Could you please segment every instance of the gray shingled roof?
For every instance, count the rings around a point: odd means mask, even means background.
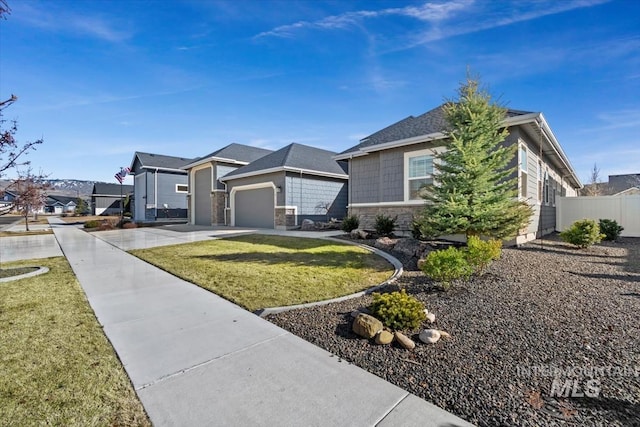
[[[216,157],[235,160],[237,161],[250,163],[274,151],[266,149],[236,143],[232,143],[218,150],[196,159],[191,162],[192,163],[212,157]]]
[[[341,165],[332,158],[337,154],[330,151],[296,143],[292,143],[255,161],[228,174],[224,178],[225,180],[234,176],[250,173],[257,173],[271,169],[284,167],[309,171],[315,171],[325,173],[345,175],[347,174]]]
[[[140,162],[142,167],[149,167],[156,168],[179,169],[183,166],[194,161],[194,159],[183,158],[171,156],[156,154],[140,152],[136,152],[134,155],[134,159],[137,155],[137,157]]]
[[[359,144],[344,151],[339,154],[344,154],[357,151],[363,148],[400,140],[446,131],[448,126],[444,114],[444,104],[416,117],[410,116],[393,124],[362,139]],[[507,117],[511,117],[519,115],[529,114],[529,112],[516,110],[507,110]]]
[[[102,183],[98,182],[94,184],[93,194],[102,195],[107,195],[120,196],[121,193],[120,184],[108,183]],[[134,190],[134,185],[122,185],[122,195],[132,194]]]

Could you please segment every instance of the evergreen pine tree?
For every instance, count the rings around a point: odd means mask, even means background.
[[[517,145],[507,147],[502,144],[509,133],[503,124],[507,110],[492,102],[490,95],[480,89],[478,80],[467,75],[467,81],[458,89],[458,99],[445,103],[444,110],[449,127],[445,132],[447,138],[445,143],[446,151],[435,155],[434,184],[427,187],[423,197],[428,202],[418,223],[423,235],[435,236],[448,234],[483,235],[498,238],[515,237],[518,231],[529,224],[533,209],[525,202],[517,200],[517,167],[509,168],[509,164],[516,154]]]

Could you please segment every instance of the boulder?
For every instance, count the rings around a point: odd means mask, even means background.
[[[415,342],[403,334],[399,332],[395,332],[394,336],[396,341],[404,348],[410,350],[414,349],[415,347]]]
[[[366,239],[370,236],[369,235],[365,230],[359,229],[355,229],[350,232],[350,237],[354,239]]]
[[[380,237],[382,238],[378,238],[374,244],[374,247],[385,250],[392,250],[396,244],[398,240],[396,239],[392,239],[388,237]]]
[[[426,314],[426,320],[430,321],[428,322],[430,323],[434,323],[436,319],[436,317],[434,313],[429,312],[429,313]]]
[[[302,222],[301,226],[301,230],[306,231],[310,231],[315,230],[315,222],[312,220],[308,219],[304,219]]]
[[[406,256],[411,257],[417,256],[420,249],[420,241],[416,239],[412,238],[404,238],[398,240],[394,247],[394,251],[399,252]]]
[[[451,338],[451,336],[448,332],[440,330],[438,331],[440,334],[442,339],[443,338]]]
[[[354,319],[352,327],[353,332],[360,336],[367,338],[373,338],[377,333],[383,329],[383,325],[381,321],[372,316],[367,314],[361,313]]]
[[[375,337],[375,340],[376,344],[384,345],[389,344],[393,341],[394,337],[394,335],[390,332],[385,330],[381,330]]]
[[[350,313],[351,317],[355,319],[358,315],[362,313],[371,315],[370,314],[372,313],[368,309],[363,307],[363,308],[358,309],[353,311]]]
[[[440,331],[433,329],[426,329],[422,331],[421,331],[419,335],[419,340],[427,344],[431,344],[435,343],[439,340],[441,336]]]

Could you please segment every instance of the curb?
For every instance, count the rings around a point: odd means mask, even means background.
[[[46,267],[37,267],[33,266],[39,269],[32,272],[26,273],[20,275],[2,278],[0,278],[0,283],[8,282],[18,280],[35,276],[47,273],[50,269]]]
[[[394,282],[403,274],[403,267],[401,262],[390,254],[373,247],[351,241],[329,237],[325,237],[324,240],[329,240],[348,244],[362,248],[382,257],[392,264],[394,268],[394,273],[389,279],[375,286],[360,292],[331,299],[315,302],[280,307],[264,308],[253,312],[260,317],[264,317],[271,314],[275,314],[302,308],[306,308],[330,304],[347,300],[370,294],[379,290],[385,286]]]

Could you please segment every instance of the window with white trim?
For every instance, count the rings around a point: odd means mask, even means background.
[[[176,184],[176,193],[188,193],[188,185],[184,184]]]
[[[528,169],[527,154],[527,150],[526,146],[522,145],[521,144],[519,152],[519,158],[520,180],[520,196],[527,198],[527,191]]]
[[[429,154],[419,153],[412,155],[414,153],[406,153],[407,180],[406,187],[406,200],[421,200],[421,189],[425,186],[433,183],[433,156]]]

